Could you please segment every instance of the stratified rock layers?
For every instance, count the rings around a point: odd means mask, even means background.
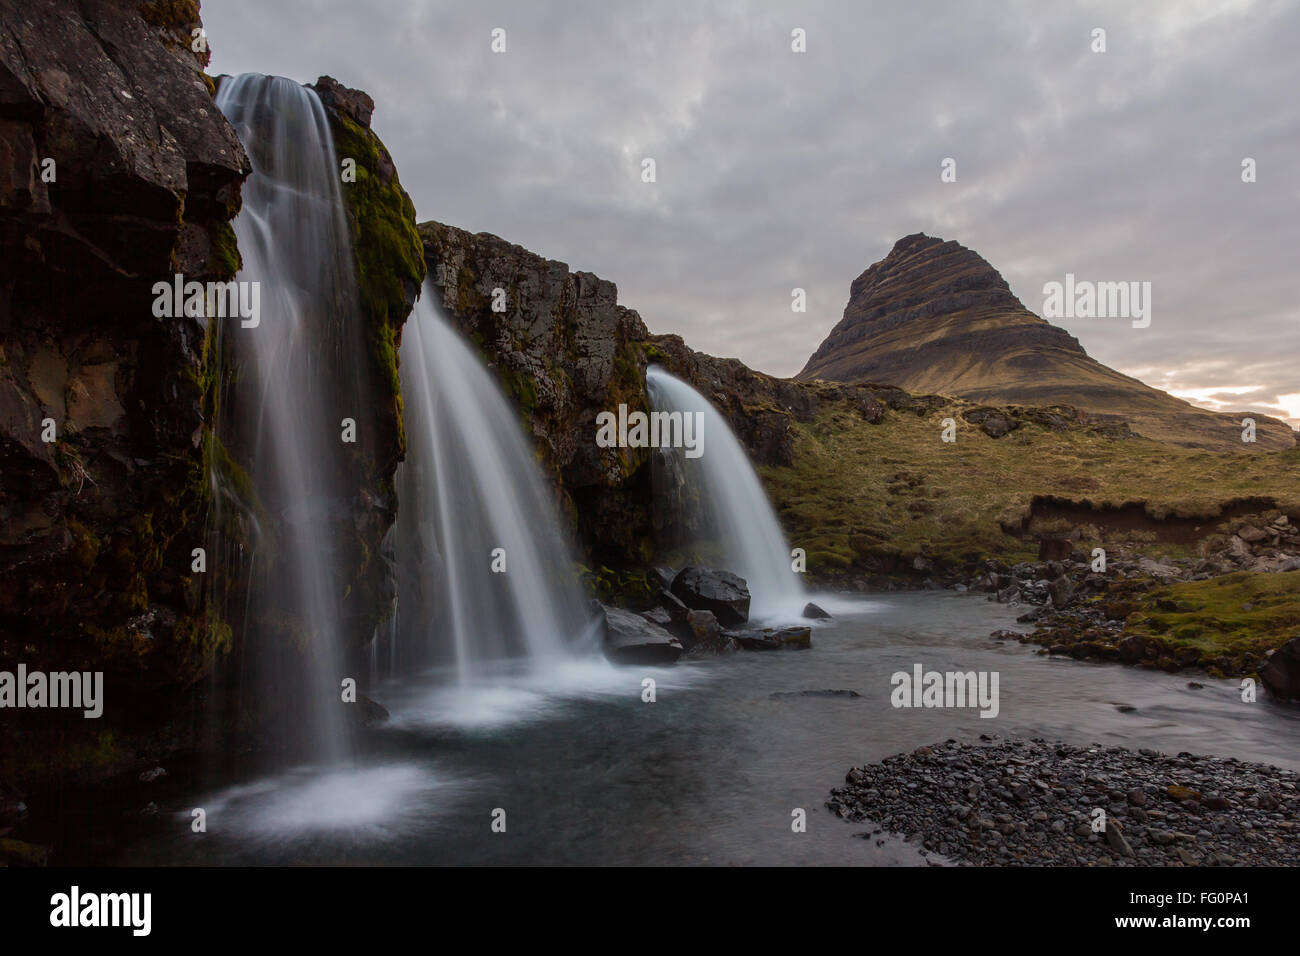
[[[1294,447],[1294,434],[1283,422],[1257,415],[1258,444],[1241,442],[1241,416],[1217,414],[1195,407],[1093,360],[1069,333],[1032,313],[1013,295],[1003,277],[981,256],[956,242],[917,234],[901,238],[885,258],[871,266],[852,283],[849,301],[841,319],[796,378],[805,380],[868,381],[898,386],[914,393],[951,395],[994,404],[1074,405],[1100,421],[1127,422],[1143,436],[1187,446],[1224,450],[1273,450]]]

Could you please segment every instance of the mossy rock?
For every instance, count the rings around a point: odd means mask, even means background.
[[[426,272],[423,245],[416,229],[414,205],[401,185],[387,151],[374,133],[338,111],[329,111],[338,157],[356,160],[356,182],[344,182],[341,188],[353,230],[352,238],[358,273],[358,288],[372,357],[381,382],[393,396],[401,396],[396,347],[400,328],[407,318],[413,293],[419,289]]]

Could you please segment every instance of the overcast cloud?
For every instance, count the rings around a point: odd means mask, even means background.
[[[1153,282],[1153,320],[1145,330],[1120,319],[1059,319],[1097,360],[1209,407],[1259,410],[1300,422],[1300,57],[1300,4],[1283,2],[1055,3],[897,2],[425,2],[321,0],[207,0],[202,7],[216,72],[275,72],[307,83],[326,73],[375,97],[374,128],[389,147],[420,217],[489,232],[617,283],[622,304],[638,309],[652,332],[679,332],[692,347],[778,375],[794,375],[842,314],[851,281],[904,235],[920,231],[961,242],[991,261],[1030,310],[1042,313],[1044,282],[1065,278]],[[807,314],[791,313],[791,288],[807,289]],[[1242,158],[1257,160],[1258,183],[1241,183]],[[957,160],[957,183],[939,182],[944,157]],[[658,182],[641,183],[642,158],[656,159]],[[507,53],[491,53],[490,32],[506,29]],[[807,30],[807,53],[791,52],[791,30]],[[1107,53],[1090,51],[1094,27],[1107,30]]]

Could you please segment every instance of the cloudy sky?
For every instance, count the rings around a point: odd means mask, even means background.
[[[904,235],[920,231],[959,241],[988,258],[1030,309],[1042,313],[1044,283],[1065,278],[1152,281],[1152,323],[1142,330],[1121,319],[1058,319],[1103,363],[1212,408],[1261,410],[1300,422],[1300,3],[1193,0],[1100,3],[976,2],[654,2],[432,2],[428,0],[204,0],[203,16],[213,51],[212,72],[275,72],[307,83],[326,73],[375,97],[374,128],[389,147],[420,217],[489,232],[617,283],[622,304],[638,309],[652,331],[681,333],[691,346],[780,376],[795,374],[842,314],[851,281]],[[807,289],[807,313],[791,313],[793,287]],[[957,183],[939,181],[945,157],[956,159]],[[1241,182],[1245,157],[1256,160],[1257,183]],[[656,183],[641,182],[645,157],[656,160]],[[806,32],[806,53],[790,49],[795,28]],[[495,28],[505,30],[506,52],[491,52]],[[1106,52],[1092,52],[1095,28],[1106,30]]]

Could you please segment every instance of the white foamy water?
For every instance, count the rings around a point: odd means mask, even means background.
[[[434,796],[451,785],[451,780],[436,778],[428,768],[411,762],[372,766],[304,766],[229,788],[195,800],[206,811],[208,832],[234,836],[256,842],[280,843],[321,836],[356,842],[388,840],[435,811],[440,801]]]

